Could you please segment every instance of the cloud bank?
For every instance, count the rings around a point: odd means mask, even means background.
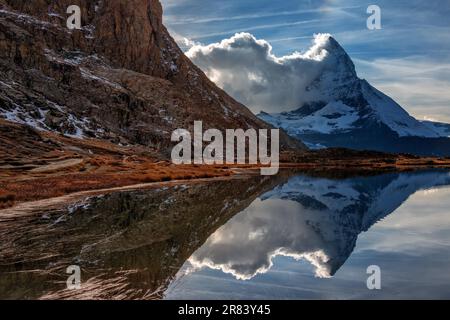
[[[315,35],[312,47],[304,53],[295,52],[290,55],[278,57],[273,54],[271,45],[266,40],[259,40],[249,33],[239,33],[223,41],[204,46],[197,44],[191,47],[186,55],[205,72],[209,78],[235,98],[250,108],[253,112],[257,113],[261,111],[272,112],[289,111],[301,106],[304,102],[313,100],[317,94],[307,88],[326,69],[336,65],[328,48],[330,35],[326,34]]]

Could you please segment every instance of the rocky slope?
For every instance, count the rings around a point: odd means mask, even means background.
[[[67,0],[54,1],[48,0],[27,1],[23,0],[0,0],[0,117],[42,130],[55,131],[76,138],[99,138],[122,144],[141,144],[167,153],[172,131],[178,128],[191,128],[195,120],[203,120],[205,128],[269,128],[270,126],[256,117],[247,109],[218,88],[194,65],[184,55],[162,24],[162,7],[158,0],[121,1]],[[74,3],[82,8],[82,29],[70,31],[66,26],[66,8]],[[304,148],[302,144],[282,134],[282,145],[286,148]]]
[[[323,66],[323,72],[308,85],[306,90],[311,99],[294,111],[277,114],[260,113],[259,117],[275,126],[285,129],[290,135],[301,139],[312,147],[342,147],[400,153],[410,153],[420,155],[450,155],[450,140],[446,125],[422,122],[409,115],[405,110],[392,99],[376,89],[365,80],[359,78],[352,60],[345,51],[333,37],[329,36],[325,42],[323,34],[320,41],[316,39],[316,49],[323,57],[318,63]]]

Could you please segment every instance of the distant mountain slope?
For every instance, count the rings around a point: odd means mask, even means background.
[[[422,121],[423,124],[429,127],[434,131],[438,133],[440,136],[445,137],[450,137],[450,124],[437,122],[429,121]]]
[[[410,115],[399,105],[395,101],[372,86],[366,81],[358,78],[353,62],[345,51],[331,35],[324,41],[322,34],[320,41],[316,41],[316,45],[320,46],[319,50],[326,53],[322,61],[327,67],[310,85],[307,90],[315,98],[294,111],[277,114],[269,114],[262,112],[259,117],[277,127],[283,128],[292,136],[299,138],[312,147],[345,147],[359,149],[370,149],[374,150],[399,153],[403,152],[421,155],[450,155],[449,125],[418,121]]]
[[[237,102],[214,84],[183,54],[162,23],[162,8],[158,0],[123,1],[119,0],[104,1],[88,0],[71,1],[67,0],[51,1],[0,0],[0,118],[45,130],[54,131],[76,138],[94,137],[124,144],[142,144],[167,153],[172,131],[178,128],[191,129],[195,120],[202,120],[205,128],[227,129],[232,128],[271,128],[271,126],[256,117],[244,106]],[[66,28],[67,7],[75,3],[82,7],[83,29],[71,31]],[[286,148],[305,148],[302,144],[282,133],[282,146]]]

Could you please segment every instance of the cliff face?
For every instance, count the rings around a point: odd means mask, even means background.
[[[38,0],[34,1],[16,0],[0,0],[0,117],[45,130],[57,131],[72,136],[106,139],[118,143],[142,144],[167,152],[172,131],[178,128],[192,128],[194,120],[203,120],[205,128],[225,129],[230,128],[271,128],[268,124],[257,118],[246,108],[214,85],[180,50],[162,23],[162,7],[158,0],[139,0],[133,1],[117,0],[105,1],[83,0]],[[70,30],[66,27],[67,7],[74,4],[82,8],[82,30]],[[304,148],[301,144],[294,141],[282,133],[282,148]]]
[[[55,1],[3,1],[5,7],[15,12],[3,12],[4,16],[14,17],[14,13],[20,14],[21,19],[16,16],[15,23],[19,20],[28,24],[27,29],[32,29],[35,40],[39,40],[40,48],[50,48],[57,51],[63,49],[67,51],[74,50],[80,50],[87,55],[97,54],[108,60],[111,67],[122,68],[157,77],[170,78],[175,74],[174,66],[185,64],[182,58],[182,53],[174,43],[162,24],[162,8],[158,0],[122,1],[118,0],[108,1],[91,1],[87,0],[71,1],[67,0]],[[66,27],[66,9],[75,3],[82,9],[82,30],[70,32]]]

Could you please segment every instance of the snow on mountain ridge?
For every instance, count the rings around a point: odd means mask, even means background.
[[[418,136],[430,138],[435,138],[440,137],[440,134],[411,116],[399,105],[391,98],[381,92],[370,85],[367,81],[362,81],[362,91],[365,98],[370,105],[370,106],[374,111],[378,119],[389,127],[394,131],[398,133],[400,137],[405,136]]]
[[[282,127],[290,134],[298,134],[302,132],[315,131],[327,134],[334,132],[336,130],[344,130],[353,128],[353,123],[358,120],[358,115],[356,111],[340,101],[334,101],[327,104],[321,109],[307,116],[301,118],[293,117],[288,113],[279,114],[279,118],[275,122],[270,114],[260,114],[260,117],[264,120],[271,123],[275,126]]]

